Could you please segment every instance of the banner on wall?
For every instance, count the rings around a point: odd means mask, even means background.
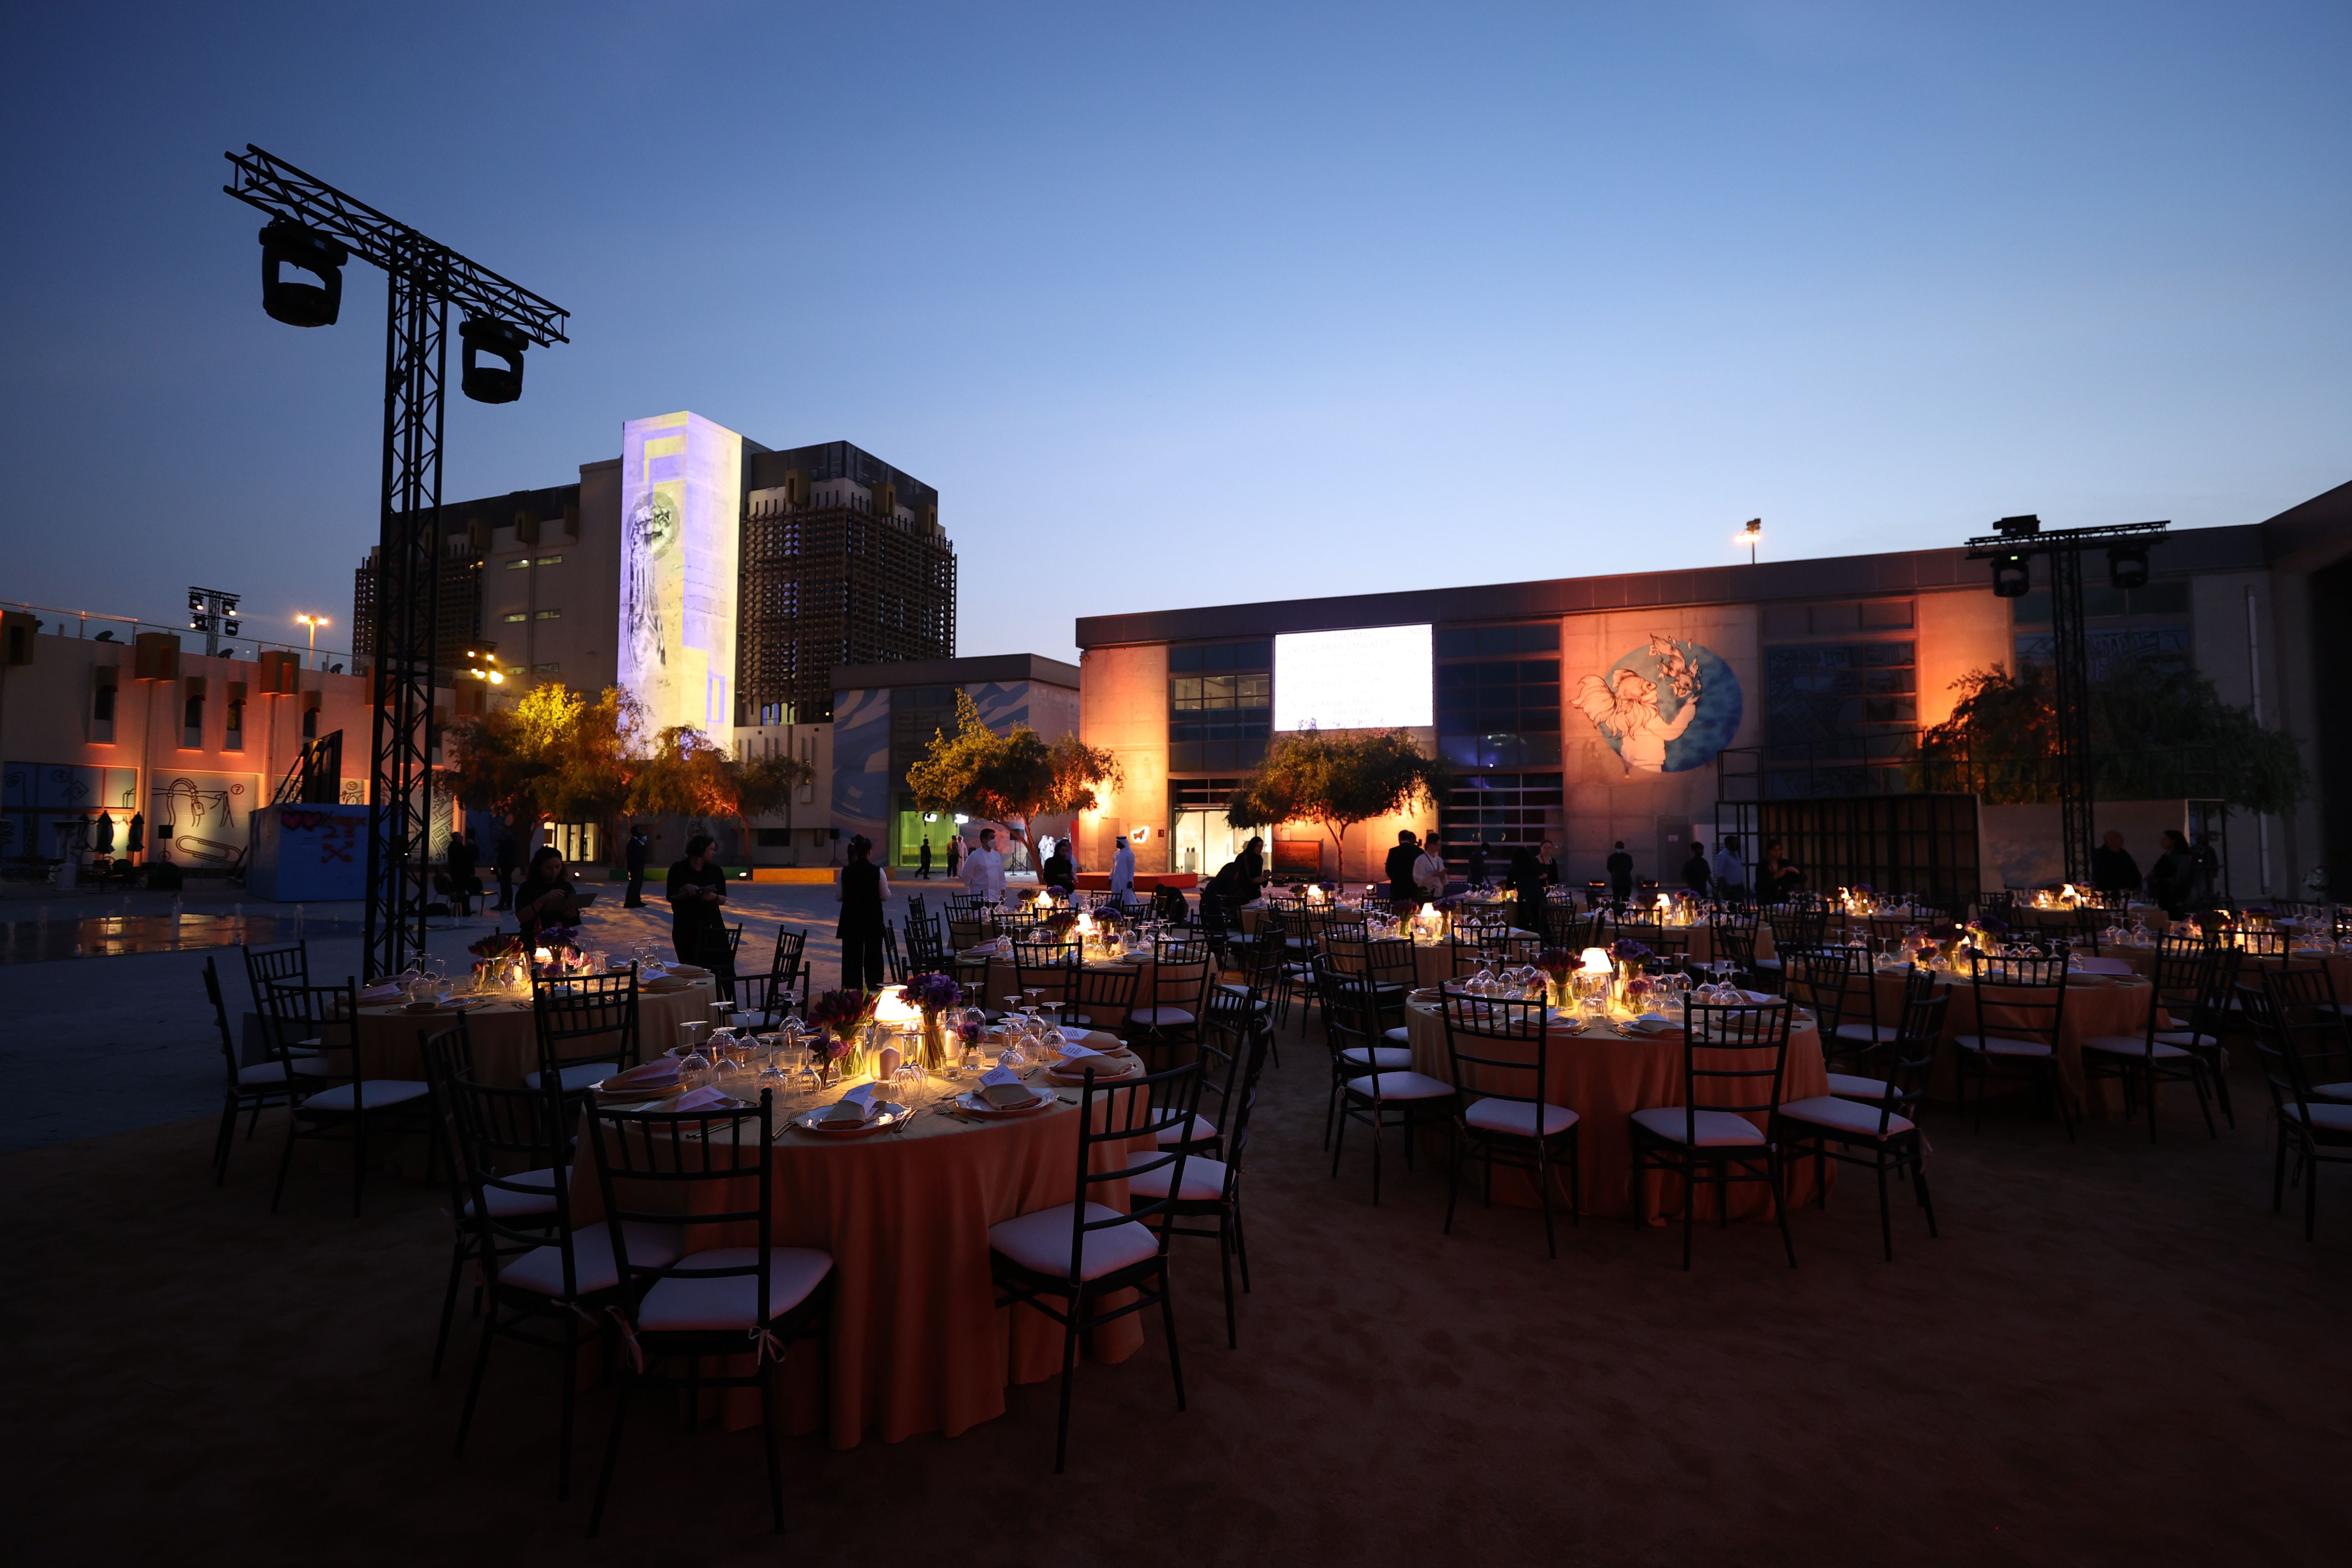
[[[651,729],[687,725],[715,736],[726,736],[733,724],[738,564],[742,495],[742,437],[698,416],[683,412],[626,422],[625,426],[621,500],[623,525],[617,658],[618,686],[643,705]]]
[[[150,859],[164,851],[172,860],[186,864],[226,866],[236,861],[249,845],[248,815],[261,797],[259,774],[156,771],[152,773],[147,816],[151,826]]]
[[[1677,773],[1697,768],[1713,760],[1734,739],[1743,712],[1742,692],[1738,679],[1721,658],[1704,646],[1653,632],[1645,647],[1626,652],[1603,673],[1586,673],[1579,679],[1570,703],[1588,719],[1619,757],[1628,778],[1638,773]]]

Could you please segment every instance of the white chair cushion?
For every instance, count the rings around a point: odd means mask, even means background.
[[[1858,1100],[1875,1101],[1885,1099],[1890,1092],[1890,1086],[1883,1079],[1832,1072],[1826,1075],[1829,1089],[1832,1095]]]
[[[236,1075],[236,1081],[241,1088],[263,1087],[285,1084],[287,1078],[286,1063],[279,1061],[266,1061],[239,1068]]]
[[[1195,1015],[1185,1009],[1171,1006],[1148,1006],[1131,1010],[1128,1016],[1129,1022],[1148,1027],[1166,1027],[1189,1026],[1196,1022]]]
[[[1728,1111],[1700,1110],[1696,1114],[1696,1131],[1698,1146],[1764,1145],[1764,1132],[1742,1116]],[[1687,1111],[1683,1107],[1662,1107],[1635,1110],[1631,1121],[1651,1133],[1677,1143],[1685,1143],[1691,1131],[1686,1121]]]
[[[574,1277],[580,1292],[584,1295],[612,1289],[619,1283],[609,1226],[601,1223],[573,1232]],[[560,1246],[537,1247],[499,1266],[499,1280],[552,1298],[563,1298],[562,1259]],[[678,1228],[624,1221],[629,1261],[637,1268],[667,1266],[683,1253],[684,1237]]]
[[[1410,1042],[1409,1029],[1405,1026],[1400,1026],[1383,1031],[1383,1039],[1394,1045],[1409,1046]]]
[[[365,1082],[363,1099],[355,1099],[356,1085],[346,1083],[326,1089],[303,1100],[301,1110],[351,1114],[356,1103],[370,1111],[390,1108],[427,1097],[429,1086],[418,1080],[376,1079]]]
[[[1845,1041],[1868,1045],[1892,1042],[1897,1037],[1899,1031],[1895,1026],[1874,1026],[1865,1023],[1842,1024],[1834,1030],[1834,1037]]]
[[[1073,1225],[1073,1205],[1064,1205],[1018,1216],[990,1227],[990,1247],[1016,1264],[1040,1273],[1066,1278],[1070,1267]],[[1130,1222],[1085,1233],[1079,1272],[1081,1280],[1090,1280],[1149,1259],[1159,1251],[1158,1239],[1144,1225]],[[1085,1206],[1087,1222],[1118,1218],[1118,1211],[1090,1201]]]
[[[1187,1156],[1184,1162],[1180,1202],[1221,1202],[1228,1174],[1224,1163],[1202,1157]],[[1131,1196],[1153,1200],[1166,1197],[1173,1167],[1172,1163],[1129,1178],[1129,1190]]]
[[[2314,1095],[2325,1099],[2352,1101],[2352,1082],[2339,1082],[2315,1086],[2310,1092]]]
[[[1196,1113],[1185,1123],[1180,1126],[1174,1125],[1161,1129],[1155,1136],[1156,1142],[1163,1145],[1180,1142],[1197,1142],[1216,1136],[1218,1131],[1208,1119]]]
[[[1780,1108],[1782,1115],[1793,1120],[1829,1128],[1857,1136],[1877,1138],[1881,1110],[1876,1107],[1832,1095],[1809,1098],[1785,1103]],[[1888,1135],[1908,1132],[1915,1125],[1909,1119],[1891,1114],[1886,1117]]]
[[[2149,1053],[2149,1047],[2142,1037],[2092,1037],[2083,1039],[2082,1047],[2084,1051],[2144,1059]],[[2182,1048],[2158,1040],[2153,1047],[2153,1055],[2158,1059],[2177,1059],[2188,1058],[2191,1053]]]
[[[674,1275],[660,1279],[647,1290],[637,1315],[636,1327],[642,1332],[714,1331],[747,1331],[758,1325],[757,1279],[751,1273],[716,1278]],[[833,1268],[833,1258],[823,1250],[801,1247],[772,1247],[768,1272],[771,1320],[803,1303]],[[689,1267],[708,1268],[757,1266],[757,1247],[706,1249],[682,1259]]]
[[[558,1068],[562,1090],[567,1093],[584,1091],[595,1083],[622,1070],[616,1060],[601,1060],[570,1064]],[[524,1077],[524,1087],[536,1089],[542,1088],[543,1073],[532,1070]]]
[[[1465,1123],[1478,1130],[1520,1137],[1550,1136],[1568,1130],[1579,1121],[1579,1113],[1568,1108],[1487,1097],[1475,1101],[1464,1113]],[[1541,1110],[1540,1133],[1537,1116]]]
[[[1360,1072],[1369,1069],[1385,1072],[1411,1068],[1412,1054],[1409,1048],[1385,1045],[1372,1047],[1349,1047],[1340,1052],[1340,1062],[1346,1067]]]
[[[2213,1037],[2189,1030],[2159,1030],[2153,1036],[2157,1041],[2162,1044],[2184,1047],[2210,1047],[2217,1043]]]
[[[2020,1058],[2050,1058],[2053,1054],[2052,1047],[2043,1043],[1995,1037],[1982,1040],[1981,1052],[1987,1055]],[[1969,1051],[1979,1051],[1979,1037],[1969,1035],[1958,1037],[1960,1046]]]
[[[1368,1097],[1374,1096],[1376,1077],[1378,1099],[1391,1100],[1418,1100],[1449,1097],[1455,1092],[1451,1085],[1418,1072],[1381,1070],[1375,1074],[1346,1079],[1346,1088],[1351,1093]]]
[[[2315,1102],[2309,1104],[2310,1121],[2315,1130],[2330,1132],[2352,1134],[2352,1105]],[[2282,1107],[2288,1120],[2300,1120],[2299,1108],[2291,1104]]]
[[[557,1205],[552,1191],[556,1173],[551,1168],[519,1173],[501,1180],[537,1190],[532,1192],[520,1192],[506,1186],[488,1188],[488,1210],[494,1218],[511,1218],[554,1212]],[[468,1198],[463,1210],[468,1218],[475,1213],[475,1202]]]

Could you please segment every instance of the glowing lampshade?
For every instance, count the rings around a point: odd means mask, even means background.
[[[1582,973],[1605,975],[1612,973],[1612,966],[1607,950],[1596,946],[1582,951],[1580,968]]]

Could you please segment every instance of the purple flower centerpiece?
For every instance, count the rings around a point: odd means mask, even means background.
[[[947,1009],[961,1005],[961,986],[949,976],[936,972],[916,975],[898,990],[899,1003],[920,1010],[922,1016],[922,1065],[930,1071],[940,1071],[947,1066],[948,1051],[941,1019]]]
[[[1619,963],[1635,963],[1654,958],[1655,953],[1644,944],[1631,939],[1620,939],[1613,942],[1611,952],[1612,957]]]
[[[824,992],[809,1006],[808,1022],[821,1033],[827,1064],[840,1062],[856,1049],[880,999],[880,993],[853,989]]]

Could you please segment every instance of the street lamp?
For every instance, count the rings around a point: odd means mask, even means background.
[[[1757,563],[1757,549],[1760,540],[1762,525],[1760,519],[1750,519],[1735,536],[1735,543],[1745,543],[1749,550],[1751,566]]]
[[[327,616],[298,613],[294,617],[295,621],[308,629],[309,647],[311,661],[315,665],[315,647],[317,629],[330,623]]]

